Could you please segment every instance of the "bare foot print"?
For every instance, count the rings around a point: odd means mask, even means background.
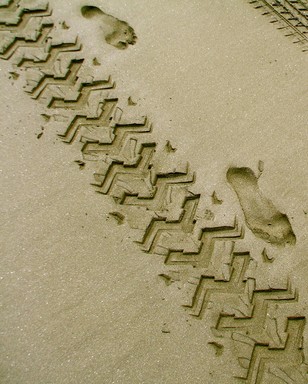
[[[99,24],[104,34],[105,39],[107,43],[119,49],[125,49],[130,45],[128,44],[135,45],[137,38],[133,28],[129,26],[127,22],[120,20],[104,12],[100,8],[93,6],[83,6],[81,9],[81,13],[85,18],[90,19],[96,20]]]
[[[244,213],[247,225],[256,236],[274,245],[278,245],[295,244],[296,238],[294,234],[290,223],[287,216],[278,211],[272,202],[263,195],[258,186],[258,179],[254,173],[249,167],[237,168],[231,167],[227,173],[227,179],[235,191],[239,199],[239,201]]]

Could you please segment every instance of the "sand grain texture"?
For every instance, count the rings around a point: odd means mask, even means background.
[[[24,0],[20,1],[0,1],[1,157],[2,247],[1,270],[1,383],[195,383],[307,383],[307,319],[308,310],[307,263],[308,184],[307,151],[307,56],[299,39],[304,39],[306,1],[278,1],[268,15],[255,8],[268,2],[236,0],[208,2],[202,1],[92,1],[49,2]],[[89,5],[100,9],[106,17],[82,17],[81,8]],[[285,11],[292,12],[286,31],[277,29],[282,23],[279,13]],[[139,38],[125,40],[125,50],[122,38],[125,31]],[[110,28],[119,28],[110,40]],[[275,228],[264,230],[265,223]]]

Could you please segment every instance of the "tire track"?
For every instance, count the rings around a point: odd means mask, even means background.
[[[277,29],[282,30],[285,34],[285,36],[292,38],[294,44],[298,44],[304,52],[308,50],[308,2],[305,0],[249,0],[248,2],[256,8],[262,11],[262,15],[268,16],[271,22],[269,23],[278,24]]]
[[[158,150],[157,143],[151,139],[152,125],[145,116],[136,115],[132,106],[126,101],[119,100],[112,79],[95,79],[93,67],[86,65],[80,41],[56,37],[48,6],[44,1],[15,1],[1,0],[0,5],[0,54],[2,59],[11,60],[16,69],[23,68],[26,72],[26,85],[24,89],[32,98],[46,105],[49,117],[64,114],[69,120],[68,124],[60,120],[61,131],[59,135],[67,145],[79,145],[84,160],[96,166],[93,184],[98,193],[110,196],[118,205],[121,217],[127,216],[129,224],[141,233],[139,244],[144,252],[163,255],[165,264],[171,269],[170,276],[176,276],[185,289],[186,295],[183,306],[194,318],[201,319],[206,316],[211,319],[214,343],[219,346],[223,337],[232,340],[239,365],[239,372],[236,377],[247,383],[267,383],[270,377],[280,378],[283,382],[304,382],[307,378],[307,366],[304,361],[302,336],[306,318],[298,310],[298,294],[287,281],[285,286],[265,289],[257,288],[256,262],[243,242],[245,230],[235,217],[231,220],[209,219],[199,214],[204,196],[193,192],[195,176],[187,163],[174,163],[172,151],[168,142],[163,151]],[[289,2],[297,12],[302,12],[298,2]],[[218,208],[223,211],[223,204]]]

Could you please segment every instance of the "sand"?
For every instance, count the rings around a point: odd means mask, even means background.
[[[110,383],[181,384],[202,382],[211,384],[238,383],[307,383],[308,330],[305,322],[308,315],[307,256],[308,193],[307,142],[307,55],[292,36],[288,37],[247,1],[124,0],[86,2],[49,0],[58,40],[78,37],[83,49],[71,55],[76,59],[83,59],[84,78],[105,80],[110,86],[108,98],[121,100],[114,121],[139,121],[140,127],[153,127],[142,153],[154,162],[142,183],[129,168],[138,156],[133,137],[120,154],[103,154],[126,164],[116,184],[103,184],[97,193],[91,183],[104,181],[104,162],[97,172],[97,163],[89,160],[93,152],[81,152],[87,139],[96,132],[81,131],[68,146],[58,134],[64,132],[75,113],[72,102],[61,109],[46,108],[47,93],[29,95],[23,91],[28,76],[24,66],[15,68],[17,54],[0,62],[2,247],[1,270],[1,383]],[[107,28],[101,30],[98,18],[83,18],[79,9],[86,4],[100,7],[106,14],[126,22],[137,36],[136,44],[119,49],[105,40]],[[151,203],[148,209],[136,209],[155,191],[155,183],[174,178],[190,179],[195,180],[189,186],[159,202],[159,209]],[[262,229],[267,218],[288,218],[288,232],[273,236],[258,236],[257,212],[262,211]],[[245,169],[255,175],[258,189],[240,185],[239,190],[227,178],[228,169]],[[155,173],[165,175],[153,181]],[[147,116],[147,123],[143,125],[141,116]],[[137,137],[144,143],[145,133]],[[94,92],[93,105],[99,96]],[[154,216],[155,224],[147,227]]]

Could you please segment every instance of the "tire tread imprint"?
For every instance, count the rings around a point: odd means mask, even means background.
[[[256,263],[249,249],[239,251],[239,246],[245,237],[245,230],[236,217],[224,223],[198,216],[203,196],[192,192],[196,175],[191,171],[188,163],[174,163],[172,149],[168,144],[162,150],[151,137],[152,125],[146,116],[135,115],[133,107],[118,99],[115,84],[110,77],[99,80],[92,75],[92,69],[86,68],[81,45],[78,40],[53,40],[52,34],[53,28],[48,5],[45,1],[17,1],[1,0],[0,5],[0,57],[5,60],[11,59],[14,67],[26,69],[26,85],[24,89],[32,98],[45,104],[49,113],[56,114],[63,109],[70,112],[70,120],[63,127],[59,135],[66,145],[79,146],[84,161],[96,165],[93,184],[97,192],[110,196],[126,212],[134,212],[138,209],[149,214],[148,224],[140,224],[139,216],[131,215],[129,222],[133,228],[142,228],[142,235],[138,243],[144,252],[158,254],[164,256],[164,264],[180,277],[186,294],[183,306],[190,315],[198,319],[209,317],[212,323],[213,338],[226,338],[234,344],[239,367],[238,378],[247,383],[260,383],[272,376],[280,378],[296,376],[298,381],[307,379],[307,367],[303,353],[303,333],[306,320],[298,308],[298,293],[289,282],[279,288],[257,289]],[[288,20],[299,37],[307,41],[307,35],[300,35],[306,14],[305,1],[286,1],[284,6],[277,0],[280,18],[285,20],[286,16],[281,9],[291,6],[298,23]],[[256,7],[267,7],[270,1],[249,1]]]

